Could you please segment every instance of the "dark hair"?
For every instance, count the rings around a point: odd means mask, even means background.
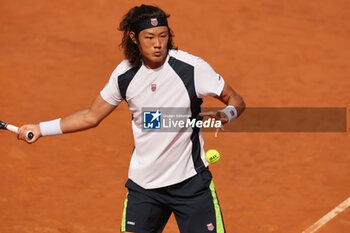
[[[125,15],[120,23],[119,28],[120,31],[123,31],[123,36],[122,41],[120,45],[124,50],[125,58],[129,60],[133,67],[137,66],[141,64],[141,55],[138,46],[132,40],[129,35],[132,30],[133,25],[138,22],[145,19],[152,18],[166,17],[170,17],[170,15],[165,13],[164,11],[157,7],[149,5],[142,4],[141,6],[137,6],[130,9],[128,13]],[[167,48],[168,46],[168,50],[174,48],[173,41],[173,35],[172,31],[168,26],[169,34],[169,38]],[[138,41],[138,33],[135,32],[135,36]]]

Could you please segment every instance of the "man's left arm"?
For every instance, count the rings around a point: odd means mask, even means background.
[[[245,109],[246,106],[245,103],[240,95],[232,89],[232,87],[226,83],[225,83],[224,87],[220,95],[214,97],[216,98],[228,106],[225,109],[219,110],[216,112],[206,112],[200,113],[200,116],[207,116],[215,118],[216,120],[220,120],[224,124],[225,124],[241,115]]]

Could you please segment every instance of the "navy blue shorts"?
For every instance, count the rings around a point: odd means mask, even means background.
[[[122,221],[121,232],[127,231],[141,233],[161,233],[163,230],[171,214],[173,212],[181,233],[206,233],[211,232],[224,233],[225,231],[223,220],[211,173],[207,167],[206,169],[194,176],[178,184],[156,189],[144,189],[129,179],[125,185],[128,189],[127,197],[125,201]]]

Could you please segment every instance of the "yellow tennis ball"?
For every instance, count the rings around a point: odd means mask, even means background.
[[[218,151],[214,149],[211,149],[207,151],[206,154],[205,159],[206,157],[207,162],[213,164],[211,163],[215,163],[219,161],[220,157],[220,155]]]

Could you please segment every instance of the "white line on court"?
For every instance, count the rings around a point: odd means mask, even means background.
[[[344,201],[331,211],[325,215],[320,219],[304,231],[301,233],[313,233],[315,232],[324,225],[339,214],[340,213],[342,212],[350,206],[350,197]]]

